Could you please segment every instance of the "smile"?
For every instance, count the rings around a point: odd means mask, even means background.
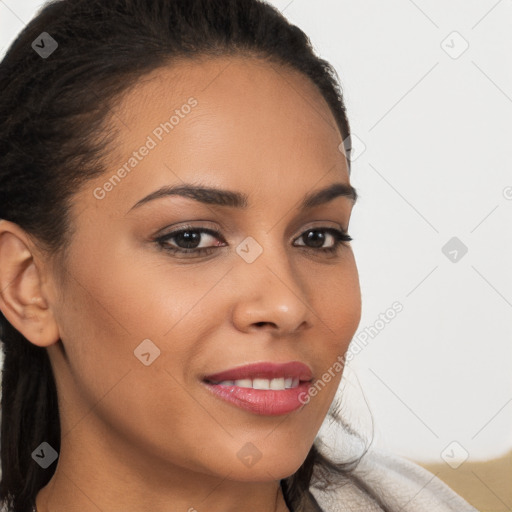
[[[306,404],[299,398],[306,396],[312,380],[312,372],[309,366],[297,361],[285,363],[274,363],[268,362],[256,363],[223,371],[204,377],[203,382],[209,392],[217,398],[237,407],[255,414],[271,416],[284,415],[299,409]]]

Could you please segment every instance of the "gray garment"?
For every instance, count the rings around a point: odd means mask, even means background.
[[[375,450],[369,450],[354,470],[354,479],[346,482],[336,489],[326,491],[311,486],[310,491],[314,498],[304,507],[304,511],[318,511],[318,505],[323,512],[371,512],[383,510],[372,497],[372,493],[380,499],[387,509],[393,512],[479,512],[437,477],[422,467],[402,457]],[[362,490],[357,484],[358,479],[370,492]]]

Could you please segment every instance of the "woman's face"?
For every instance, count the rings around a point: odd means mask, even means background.
[[[343,141],[323,97],[302,75],[277,66],[238,57],[184,63],[152,73],[136,86],[111,113],[113,125],[118,131],[112,152],[105,159],[108,171],[76,192],[72,209],[74,232],[65,269],[66,280],[55,283],[52,309],[62,342],[49,347],[59,393],[62,429],[62,457],[73,458],[77,471],[86,471],[88,460],[107,471],[135,466],[142,475],[165,479],[175,468],[243,481],[266,481],[284,478],[296,471],[305,458],[334,397],[341,375],[339,362],[358,326],[361,306],[358,275],[353,253],[348,243],[337,244],[333,230],[348,230],[353,201],[348,195],[328,195],[305,208],[304,199],[335,184],[350,185],[346,160],[338,145]],[[298,402],[297,390],[252,391],[243,386],[266,386],[264,381],[207,385],[205,377],[253,363],[282,363],[299,362],[310,369],[312,383],[331,372],[305,406]],[[141,201],[161,188],[187,185],[230,191],[227,198],[208,193],[164,195]],[[297,372],[306,380],[307,374],[290,366],[259,377],[274,377],[273,387],[287,386]],[[161,237],[186,228],[182,235]],[[233,403],[220,395],[238,396]]]

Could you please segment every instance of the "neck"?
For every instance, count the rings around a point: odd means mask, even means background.
[[[180,484],[175,486],[169,485],[160,493],[155,489],[145,488],[142,482],[119,481],[117,488],[110,478],[109,483],[98,487],[94,484],[93,471],[90,472],[89,479],[77,475],[71,471],[57,468],[56,473],[48,484],[38,492],[34,512],[63,512],[75,509],[84,512],[96,512],[100,510],[109,510],[109,512],[127,512],[145,510],[152,510],[152,512],[168,512],[170,502],[176,510],[195,512],[203,510],[210,512],[238,512],[242,510],[257,510],[261,512],[290,512],[285,500],[279,480],[265,483],[235,482],[224,479],[216,481],[199,476],[192,482],[184,487]],[[105,493],[105,488],[109,488],[109,494]]]

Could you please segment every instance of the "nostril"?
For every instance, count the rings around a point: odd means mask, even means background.
[[[259,327],[263,326],[268,325],[275,327],[277,327],[275,323],[271,322],[268,322],[262,321],[260,322],[255,322],[254,326],[255,325]]]

